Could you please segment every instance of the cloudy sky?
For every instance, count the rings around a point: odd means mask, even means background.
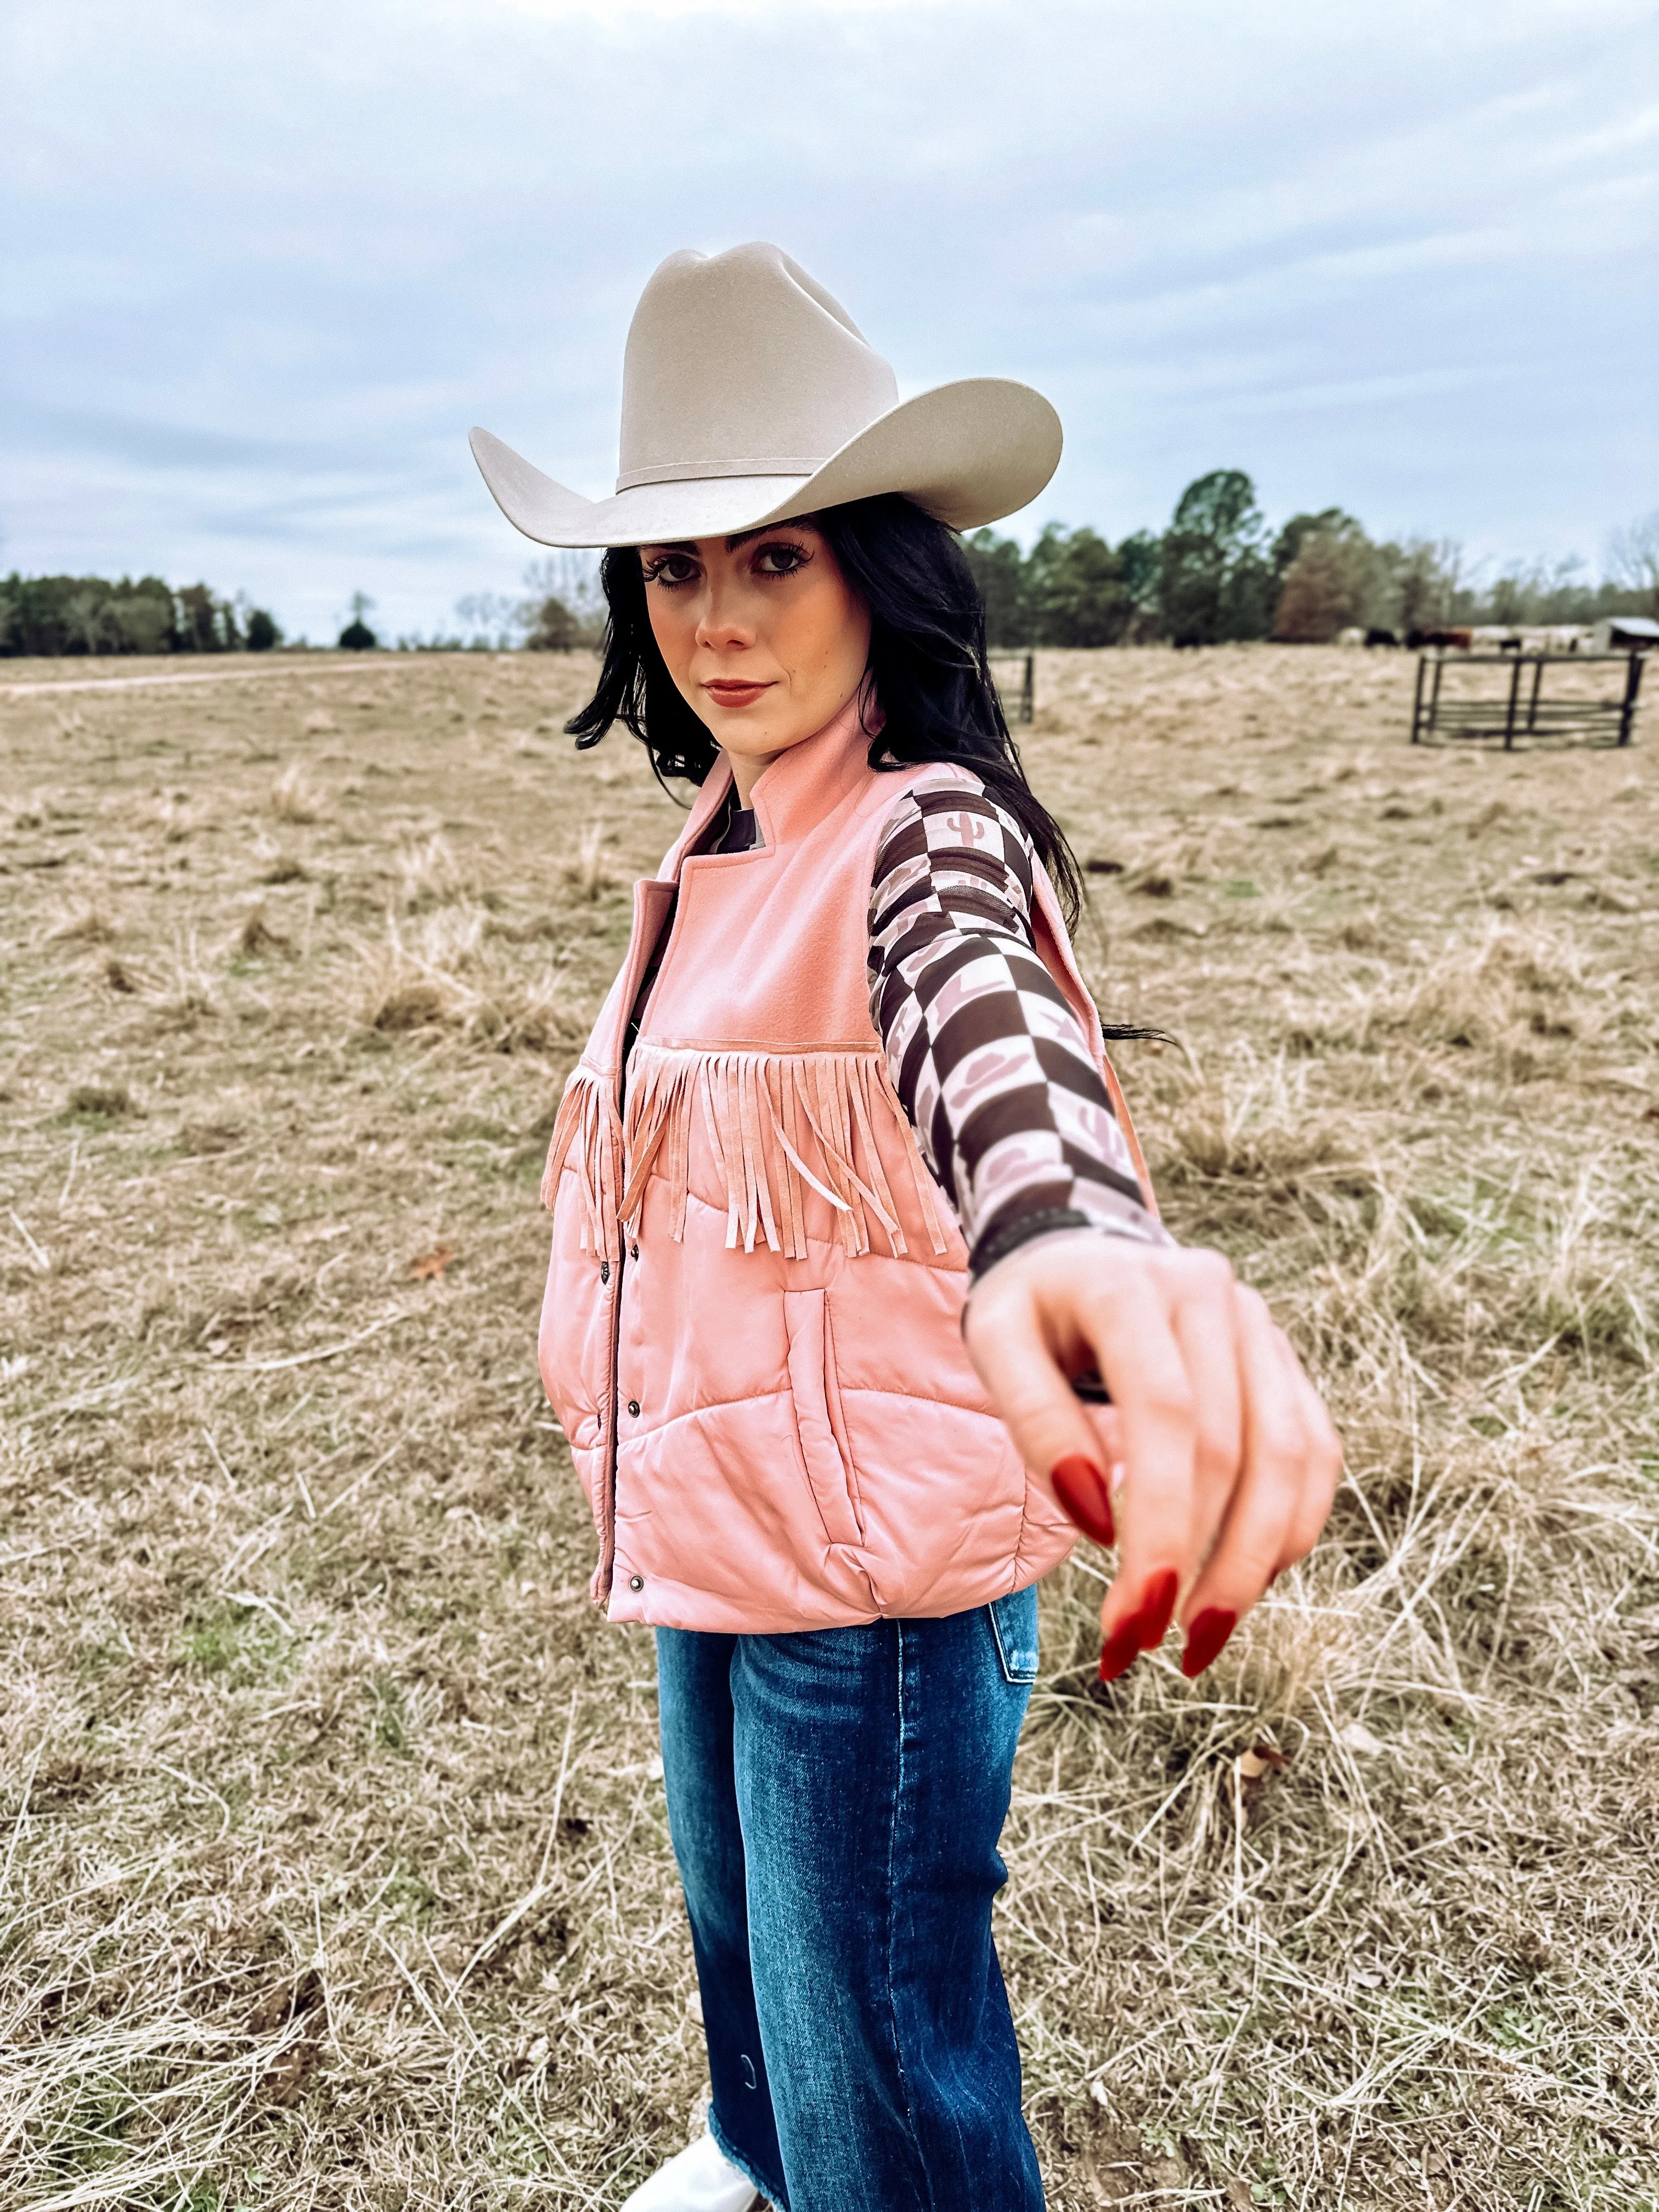
[[[1068,434],[1060,475],[1013,529],[1087,521],[1113,535],[1164,522],[1186,481],[1221,465],[1249,469],[1270,518],[1337,501],[1380,532],[1452,535],[1486,563],[1578,554],[1596,568],[1608,528],[1659,505],[1659,14],[1651,0],[0,0],[0,568],[143,572],[249,592],[292,629],[329,637],[361,588],[392,633],[444,625],[462,593],[514,590],[530,556],[483,492],[464,441],[477,421],[590,495],[611,489],[622,340],[642,281],[667,251],[775,239],[842,298],[911,392],[965,373],[1024,377],[1055,399]]]

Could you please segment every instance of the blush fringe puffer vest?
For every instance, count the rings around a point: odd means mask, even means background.
[[[867,999],[868,896],[881,828],[904,790],[973,782],[948,765],[876,774],[855,706],[767,768],[751,793],[762,845],[746,853],[685,857],[731,788],[724,763],[710,776],[657,878],[637,883],[629,951],[562,1099],[543,1191],[553,1214],[553,1249],[540,1330],[540,1370],[592,1509],[601,1548],[592,1592],[614,1619],[712,1632],[767,1633],[963,1611],[1025,1587],[1067,1554],[1073,1528],[1025,1474],[960,1341],[967,1255],[951,1207],[931,1176],[890,1079]],[[1117,1101],[1093,1006],[1074,964],[1053,891],[1038,872],[1037,949],[1080,1020]],[[623,1082],[623,1053],[634,1002],[670,909],[672,927]]]

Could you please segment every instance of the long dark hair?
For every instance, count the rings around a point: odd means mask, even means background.
[[[890,771],[929,762],[952,762],[970,769],[1027,833],[1056,890],[1069,927],[1075,926],[1084,897],[1081,873],[1066,834],[1030,788],[988,671],[981,597],[955,533],[902,495],[888,494],[826,508],[810,518],[871,615],[870,683],[885,720],[868,750],[872,769]],[[618,720],[646,745],[659,779],[680,778],[701,785],[719,757],[713,735],[684,700],[668,672],[651,631],[639,552],[616,547],[605,554],[599,576],[609,611],[599,678],[592,700],[565,725],[581,749],[593,747]]]

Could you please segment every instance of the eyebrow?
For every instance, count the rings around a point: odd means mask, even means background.
[[[775,530],[796,529],[816,529],[816,525],[808,518],[799,518],[790,520],[762,526],[726,536],[725,542],[727,552],[734,551],[744,544]],[[665,551],[695,555],[696,541],[648,541],[653,545]]]

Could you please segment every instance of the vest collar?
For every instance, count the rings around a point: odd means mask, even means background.
[[[817,732],[782,753],[765,769],[752,788],[751,801],[763,842],[773,847],[801,836],[829,816],[850,793],[868,780],[868,733],[863,718],[865,694],[862,687],[839,713]]]
[[[750,793],[762,843],[769,848],[800,837],[829,816],[841,801],[868,779],[867,753],[872,732],[863,720],[861,691],[820,730],[780,755],[758,777]],[[702,786],[684,831],[664,871],[672,872],[726,799],[733,782],[729,764],[723,757]]]

